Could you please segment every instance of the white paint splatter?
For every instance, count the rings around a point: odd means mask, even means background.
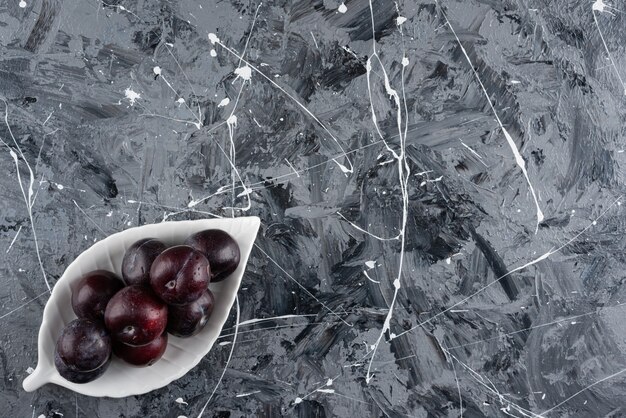
[[[213,46],[214,45],[220,42],[220,39],[213,33],[209,33],[208,36],[209,39]]]
[[[64,188],[65,187],[61,184],[57,184],[56,186],[58,190],[63,190]]]
[[[376,263],[374,260],[370,260],[365,262],[365,265],[370,269],[374,268]]]
[[[238,197],[242,197],[250,195],[253,191],[254,190],[244,185],[244,190],[236,196]]]
[[[130,87],[125,90],[125,97],[130,101],[130,105],[133,106],[134,105],[136,100],[140,98],[140,94],[134,91],[133,91]]]
[[[215,49],[211,49],[210,52],[210,56],[212,57],[216,57],[217,55],[217,53]]]
[[[177,99],[176,103],[177,102],[179,104],[183,104],[185,103],[185,99],[181,97],[182,98]]]
[[[597,0],[593,3],[592,8],[592,10],[595,11],[604,12],[605,10],[606,5],[604,4],[602,0]]]
[[[345,4],[342,2],[338,8],[338,12],[343,14],[347,12],[347,8]]]
[[[155,66],[154,68],[153,66],[153,71],[155,75],[161,75],[162,71],[160,67],[159,66]]]
[[[227,97],[223,99],[222,99],[218,105],[218,109],[220,107],[224,107],[228,105],[230,103],[230,99]]]
[[[33,373],[34,371],[35,370],[31,367],[28,367],[26,371],[29,375]]]
[[[19,3],[19,7],[22,8],[23,8],[27,7],[27,3],[23,0],[21,0]]]
[[[296,397],[294,401],[294,404],[300,404],[303,400],[302,398],[298,397]]]
[[[402,65],[405,67],[409,65],[409,59],[407,57],[403,57],[402,61]]]
[[[398,16],[396,19],[396,25],[399,26],[400,26],[408,20],[406,18],[402,16]]]
[[[238,79],[240,76],[243,80],[248,81],[251,79],[251,75],[252,73],[251,68],[247,65],[240,67],[235,70],[235,75],[236,73]]]
[[[188,403],[184,401],[182,397],[180,397],[175,400],[176,403],[181,404],[188,405]]]
[[[329,378],[326,383],[326,386],[332,386],[333,384],[333,379]]]

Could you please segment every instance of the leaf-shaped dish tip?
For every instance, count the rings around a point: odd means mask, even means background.
[[[85,395],[100,397],[121,397],[142,394],[164,386],[181,377],[198,364],[203,357],[209,352],[219,335],[235,300],[260,223],[258,216],[187,221],[166,222],[135,227],[112,235],[98,242],[78,256],[67,268],[56,284],[45,307],[38,340],[38,363],[35,371],[24,380],[23,387],[28,393],[47,383],[54,383]],[[151,237],[162,240],[166,245],[180,244],[191,234],[207,229],[220,229],[229,233],[237,242],[240,248],[241,260],[237,270],[224,281],[209,286],[215,297],[215,306],[209,321],[200,333],[190,338],[182,339],[170,335],[168,346],[162,358],[151,367],[135,368],[115,359],[102,377],[85,384],[75,384],[61,378],[54,365],[54,349],[56,341],[62,330],[75,316],[72,310],[70,284],[91,270],[102,269],[112,271],[121,276],[121,262],[126,249],[139,239]]]

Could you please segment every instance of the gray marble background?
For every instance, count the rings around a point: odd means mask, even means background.
[[[427,1],[347,0],[343,8],[336,0],[266,1],[4,0],[0,5],[0,245],[0,415],[10,417],[196,417],[206,404],[205,417],[496,417],[626,417],[626,324],[624,176],[626,136],[626,3],[615,1]],[[273,318],[240,326],[236,343],[217,345],[199,366],[167,387],[142,396],[119,399],[93,399],[50,385],[30,394],[20,384],[37,360],[36,341],[44,304],[65,267],[86,248],[111,233],[141,224],[213,216],[258,215],[263,223],[240,290],[241,320]],[[234,311],[219,342],[232,342],[236,318]]]

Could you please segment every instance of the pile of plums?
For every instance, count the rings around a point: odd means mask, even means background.
[[[67,325],[57,341],[55,353],[55,365],[61,376],[74,383],[87,383],[101,376],[109,366],[113,354],[133,366],[151,366],[162,356],[167,346],[168,333],[183,338],[195,335],[205,326],[213,309],[214,297],[208,287],[209,283],[222,281],[235,271],[240,262],[240,252],[236,241],[227,233],[221,230],[211,229],[196,233],[188,237],[184,244],[167,248],[160,240],[148,238],[137,241],[126,251],[122,263],[122,279],[109,271],[97,270],[86,274],[71,286],[72,294],[72,307],[78,318]]]

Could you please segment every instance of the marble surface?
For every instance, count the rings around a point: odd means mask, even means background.
[[[310,0],[288,1],[5,0],[0,6],[0,237],[0,405],[3,416],[20,417],[437,417],[590,417],[626,415],[626,326],[624,175],[626,136],[626,4],[612,1],[464,1]],[[97,240],[128,227],[171,220],[243,215],[258,215],[263,223],[239,293],[240,313],[233,311],[217,345],[195,369],[170,385],[143,396],[115,399],[88,398],[51,384],[29,394],[20,385],[37,360],[36,343],[43,307],[67,264]]]

